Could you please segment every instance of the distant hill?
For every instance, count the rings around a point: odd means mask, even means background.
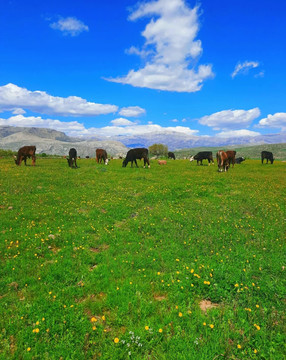
[[[280,160],[286,160],[286,143],[282,143],[280,144],[267,144],[250,146],[246,145],[242,145],[222,147],[205,147],[191,148],[179,150],[175,151],[176,158],[180,158],[189,157],[190,155],[194,155],[200,151],[212,151],[214,157],[218,150],[236,150],[237,152],[236,157],[242,156],[246,158],[257,159],[261,159],[261,151],[265,150],[273,153],[275,159]]]
[[[115,136],[113,139],[121,142],[128,147],[134,147],[133,144],[139,145],[142,147],[148,147],[156,143],[160,143],[166,145],[172,151],[178,149],[201,147],[218,147],[235,145],[240,144],[248,145],[271,144],[286,143],[286,133],[253,136],[249,136],[230,138],[225,138],[210,136],[196,136],[175,132],[164,132],[156,132],[133,136]]]
[[[95,152],[96,148],[102,148],[106,149],[107,153],[112,156],[125,156],[128,150],[128,148],[119,141],[105,140],[84,140],[68,137],[65,133],[54,130],[39,128],[33,128],[0,126],[0,148],[7,150],[17,151],[21,146],[28,145],[35,145],[37,149],[36,153],[40,154],[43,153],[54,155],[67,155],[71,147],[76,147],[79,156],[84,157],[86,156],[95,157]]]
[[[7,150],[17,151],[22,145],[36,145],[37,149],[37,153],[44,153],[54,155],[66,155],[71,147],[75,147],[78,151],[78,156],[95,156],[95,152],[96,148],[105,148],[110,156],[125,156],[128,148],[141,147],[148,147],[156,143],[160,143],[168,146],[168,149],[176,152],[177,156],[182,157],[194,154],[201,150],[212,149],[215,153],[218,149],[227,148],[235,148],[238,152],[238,156],[244,156],[252,158],[259,158],[262,150],[267,150],[272,151],[277,159],[286,159],[285,153],[286,133],[263,135],[252,137],[247,136],[236,138],[224,138],[205,136],[192,136],[176,132],[158,132],[142,134],[141,136],[115,136],[111,138],[100,137],[87,139],[70,137],[62,132],[50,129],[30,127],[22,127],[0,126],[0,148]]]

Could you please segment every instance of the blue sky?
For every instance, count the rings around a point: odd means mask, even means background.
[[[160,132],[176,131],[198,136],[215,136],[224,137],[278,133],[286,130],[286,40],[285,12],[286,4],[282,1],[227,1],[203,0],[199,2],[180,0],[160,0],[139,2],[130,0],[100,2],[96,0],[68,1],[7,0],[0,3],[0,125],[49,127],[62,131],[73,136],[90,136],[137,135],[155,131]]]

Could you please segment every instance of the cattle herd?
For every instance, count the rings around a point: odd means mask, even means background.
[[[246,159],[243,157],[236,158],[236,151],[230,150],[227,151],[219,150],[216,155],[219,172],[227,172],[232,163],[232,168],[236,164],[240,164]],[[144,169],[147,164],[149,169],[150,167],[148,148],[135,148],[128,151],[125,159],[123,160],[122,167],[126,167],[129,162],[131,163],[131,167],[133,167],[133,162],[138,168],[137,160],[144,159]],[[35,154],[36,150],[36,146],[23,146],[18,151],[17,156],[14,156],[16,165],[20,165],[24,159],[25,166],[27,158],[32,158],[32,165],[35,165],[36,158]],[[214,164],[213,156],[211,151],[202,151],[193,156],[190,157],[190,161],[196,160],[198,165],[202,165],[202,160],[208,160],[208,165]],[[70,148],[68,157],[66,157],[69,167],[73,168],[77,168],[77,150],[74,148]],[[98,164],[103,162],[106,166],[109,160],[105,149],[96,149],[96,160]],[[263,165],[265,159],[266,160],[273,164],[274,158],[272,152],[266,151],[261,151],[261,161]],[[175,154],[172,152],[168,152],[168,159],[175,159]],[[164,160],[158,160],[158,165],[166,165],[168,161]],[[89,156],[85,157],[89,159]]]

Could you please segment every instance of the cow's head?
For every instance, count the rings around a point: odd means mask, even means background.
[[[122,167],[126,167],[127,166],[127,162],[126,158],[123,160]]]
[[[194,156],[191,156],[189,160],[191,163],[194,159]]]
[[[105,165],[108,165],[109,160],[108,157],[105,161]]]
[[[72,159],[71,159],[68,157],[66,157],[69,167],[73,166],[72,165]]]
[[[20,165],[18,163],[17,156],[14,155],[13,157],[16,165]]]

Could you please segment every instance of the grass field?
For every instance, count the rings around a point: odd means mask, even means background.
[[[96,164],[94,159],[78,160],[79,169],[69,169],[66,160],[38,158],[35,167],[16,166],[11,159],[0,159],[1,222],[0,237],[0,359],[179,359],[195,360],[236,359],[285,359],[285,186],[286,164],[275,160],[274,165],[263,165],[257,160],[249,160],[230,169],[228,173],[217,173],[217,166],[200,166],[185,160],[168,161],[166,166],[159,166],[154,160],[150,169],[121,167],[121,160],[112,160],[108,166]],[[201,309],[204,305],[210,306],[208,310]]]

